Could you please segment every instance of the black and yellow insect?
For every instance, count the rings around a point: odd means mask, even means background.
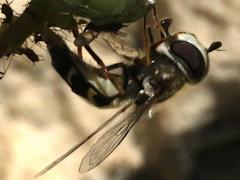
[[[163,20],[162,24],[165,30],[163,38],[158,42],[151,45],[149,58],[150,62],[146,57],[139,61],[132,61],[132,64],[117,63],[106,67],[111,77],[115,84],[111,82],[105,75],[101,68],[97,68],[85,63],[80,57],[71,51],[60,37],[50,30],[46,30],[41,33],[46,44],[52,59],[52,65],[58,73],[68,84],[71,88],[73,92],[84,98],[89,102],[99,107],[114,107],[123,106],[120,110],[108,120],[104,123],[90,135],[72,148],[66,153],[41,171],[37,176],[44,174],[64,159],[101,130],[105,128],[107,129],[92,146],[81,162],[79,172],[86,172],[92,169],[98,165],[114,151],[131,129],[146,112],[155,104],[163,102],[172,96],[182,88],[187,83],[199,83],[206,75],[209,68],[209,59],[208,54],[221,46],[221,42],[214,42],[209,48],[205,48],[198,40],[194,34],[185,32],[181,32],[171,35],[168,33],[169,21]],[[108,127],[119,115],[127,112],[127,115],[120,117],[120,120],[113,125]]]
[[[22,14],[18,17],[13,15],[13,11],[7,3],[2,6],[2,12],[6,17],[0,29],[0,57],[10,55],[15,53],[20,54],[25,54],[28,58],[34,62],[39,60],[37,55],[29,48],[22,48],[23,42],[31,35],[35,33],[38,35],[36,41],[44,41],[51,56],[52,61],[52,65],[57,72],[68,84],[73,92],[84,98],[87,101],[98,107],[116,107],[123,106],[120,110],[85,139],[72,148],[66,153],[41,171],[37,176],[42,175],[64,159],[92,137],[104,128],[108,128],[90,149],[83,159],[79,169],[80,172],[86,172],[92,169],[98,165],[111,154],[122,141],[131,129],[146,112],[155,104],[160,103],[171,97],[183,87],[187,83],[199,83],[206,75],[209,68],[209,60],[208,53],[222,46],[220,42],[214,42],[209,48],[205,48],[198,40],[194,34],[185,32],[181,32],[171,35],[168,33],[169,21],[164,20],[160,24],[156,18],[156,11],[154,7],[155,1],[151,0],[72,0],[31,0]],[[115,31],[122,27],[123,23],[129,23],[145,17],[149,9],[153,9],[153,16],[161,32],[162,39],[155,43],[152,42],[150,48],[147,39],[146,17],[144,20],[144,40],[146,56],[139,59],[132,58],[132,64],[118,63],[106,67],[103,62],[90,47],[88,42],[83,45],[94,58],[102,68],[97,68],[85,63],[81,57],[71,51],[61,37],[54,33],[50,28],[55,27],[72,31],[77,41],[78,31],[78,23],[73,16],[88,18],[85,30],[96,31],[98,37],[98,33],[102,31]],[[127,116],[120,117],[120,120],[110,127],[109,125],[121,114],[127,112]],[[151,35],[149,40],[153,41]]]

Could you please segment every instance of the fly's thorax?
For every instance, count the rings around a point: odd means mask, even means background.
[[[176,93],[185,83],[186,79],[182,72],[175,65],[175,64],[170,61],[169,61],[168,57],[167,57],[163,55],[160,56],[154,52],[152,52],[152,59],[153,59],[152,63],[142,70],[143,78],[142,82],[142,86],[143,88],[142,93],[148,96],[148,97],[152,96],[158,92],[159,96],[157,102],[160,102],[170,97]]]
[[[159,56],[162,55],[166,56],[169,60],[173,62],[184,75],[187,78],[188,82],[194,83],[198,82],[204,78],[208,71],[209,65],[208,52],[206,48],[200,43],[194,34],[184,32],[180,32],[172,36],[169,36],[163,41],[156,45],[155,44],[154,50]]]

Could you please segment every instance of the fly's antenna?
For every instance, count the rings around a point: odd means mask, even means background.
[[[208,54],[209,53],[218,49],[222,46],[222,42],[218,41],[212,43],[211,44],[207,50]]]

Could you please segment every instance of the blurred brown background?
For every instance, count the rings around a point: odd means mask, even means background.
[[[98,167],[86,174],[78,174],[79,162],[90,146],[84,146],[48,173],[38,179],[43,180],[101,180],[105,179],[118,180],[207,180],[211,179],[224,180],[236,180],[240,179],[240,70],[240,50],[239,46],[240,38],[240,0],[203,0],[199,1],[187,0],[158,0],[158,12],[160,18],[171,17],[174,21],[171,32],[186,31],[193,32],[207,46],[213,41],[219,40],[223,42],[223,51],[214,52],[210,55],[211,65],[208,77],[202,82],[195,86],[188,86],[168,101],[155,107],[155,114],[152,120],[139,122],[126,139],[112,155]],[[48,59],[40,62],[35,65],[25,59],[19,57],[15,59],[5,78],[0,83],[0,180],[30,180],[42,168],[56,158],[81,139],[86,136],[102,122],[112,115],[117,110],[101,110],[91,106],[71,92],[69,88],[56,73],[51,66],[47,54],[43,54],[42,59]],[[139,30],[140,23],[130,26],[133,40],[140,40]],[[16,11],[20,12],[25,1],[15,0],[12,5]],[[103,61],[117,58],[113,55],[105,56]],[[97,50],[104,55],[104,46]]]

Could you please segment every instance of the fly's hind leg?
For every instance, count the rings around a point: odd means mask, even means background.
[[[79,34],[78,28],[74,28],[72,31],[73,35],[75,39],[74,43],[77,47],[78,57],[79,55],[80,59],[83,59],[82,48],[82,46],[78,45],[75,44],[75,42]]]
[[[83,55],[82,50],[84,46],[88,45],[94,40],[98,37],[99,33],[98,32],[90,31],[86,31],[86,29],[82,32],[80,33],[78,29],[79,28],[74,28],[72,31],[73,35],[75,39],[74,41],[74,45],[77,46],[78,56],[79,54],[80,59],[83,59]]]
[[[104,74],[106,78],[110,80],[117,89],[121,95],[122,93],[123,95],[123,90],[119,84],[114,80],[108,69],[105,65],[101,58],[95,53],[89,45],[85,45],[84,47],[97,63],[101,68],[102,69]]]

